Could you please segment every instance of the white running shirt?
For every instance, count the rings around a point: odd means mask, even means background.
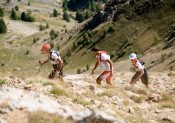
[[[143,65],[138,61],[140,60],[137,60],[135,69],[137,70],[135,71],[140,71],[144,69],[144,65]]]
[[[110,71],[110,65],[107,61],[106,63],[106,60],[110,60],[110,56],[109,55],[105,53],[101,53],[101,55],[102,56],[98,55],[99,59],[98,57],[100,64],[105,71]],[[101,57],[101,61],[100,58],[100,56]]]
[[[51,64],[53,64],[54,65],[60,63],[56,60],[59,58],[60,58],[59,53],[56,51],[51,51],[50,56],[49,56]]]

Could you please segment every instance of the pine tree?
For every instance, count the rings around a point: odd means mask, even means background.
[[[7,0],[7,3],[10,3],[11,1],[12,0]]]
[[[53,16],[56,17],[58,16],[58,12],[55,8],[53,11]]]
[[[4,12],[2,8],[0,6],[0,17],[3,17],[4,16]]]
[[[67,12],[68,11],[63,11],[63,19],[67,21],[68,22],[70,22],[70,17]]]
[[[83,22],[85,19],[84,14],[79,11],[81,10],[77,10],[76,16],[76,20],[79,22]]]
[[[15,6],[15,10],[18,11],[19,11],[19,7],[17,6]]]
[[[67,0],[64,0],[63,2],[63,6],[64,10],[68,10],[68,6],[67,8],[68,3]]]
[[[1,17],[0,22],[0,33],[6,33],[7,31],[7,27],[3,19]]]
[[[14,8],[13,7],[11,13],[11,17],[13,20],[17,20],[18,17],[17,16],[16,12]]]
[[[85,15],[85,19],[87,19],[91,17],[92,13],[89,9],[87,11],[86,9]]]
[[[26,13],[24,12],[22,12],[21,15],[21,20],[26,21],[27,19]]]

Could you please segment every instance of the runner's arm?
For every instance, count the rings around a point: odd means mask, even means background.
[[[42,62],[43,61],[39,61],[39,62],[41,65],[45,64],[49,62],[49,59],[46,60]]]
[[[99,61],[97,61],[94,68],[93,69],[91,73],[93,75],[95,70],[98,66],[99,65]]]

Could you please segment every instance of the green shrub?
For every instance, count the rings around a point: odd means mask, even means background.
[[[111,26],[110,25],[107,32],[110,33],[112,33],[116,30]]]
[[[52,40],[58,37],[58,32],[56,32],[56,31],[52,29],[50,32],[50,36],[51,40]]]
[[[3,17],[4,16],[4,12],[3,8],[0,7],[0,17]]]
[[[87,72],[88,71],[90,67],[89,66],[87,63],[86,68]]]
[[[66,95],[65,91],[63,90],[62,90],[56,86],[52,86],[52,90],[51,88],[50,93],[58,96],[65,95]]]
[[[82,73],[81,69],[77,69],[77,74],[81,74]]]
[[[68,13],[66,12],[68,11],[63,11],[63,19],[67,21],[68,22],[70,22],[70,17]]]
[[[2,79],[0,79],[0,86],[1,86],[6,83],[6,80]]]
[[[12,8],[10,17],[12,18],[10,19],[17,20],[18,18],[16,12],[14,8]]]
[[[53,17],[57,17],[58,16],[58,12],[55,8],[53,11]]]
[[[35,22],[35,18],[29,13],[25,14],[27,13],[23,12],[21,14],[21,19],[22,21],[31,22]]]
[[[7,31],[7,27],[3,19],[1,17],[0,19],[0,35],[2,33],[6,33]]]
[[[19,7],[17,6],[15,6],[15,10],[18,11],[19,11]]]

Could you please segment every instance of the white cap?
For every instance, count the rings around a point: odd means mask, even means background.
[[[134,53],[131,53],[129,56],[130,59],[136,59],[137,57],[138,56]]]

